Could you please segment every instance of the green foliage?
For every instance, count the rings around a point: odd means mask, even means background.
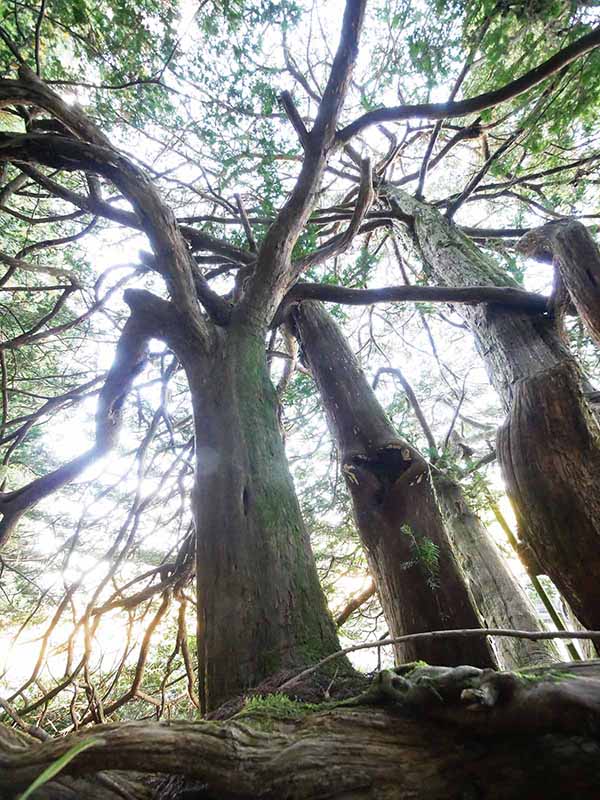
[[[24,793],[19,796],[19,800],[26,800],[32,796],[34,792],[50,781],[55,777],[79,754],[89,748],[103,742],[102,738],[94,737],[76,743],[64,754],[44,770],[33,782]]]
[[[273,731],[277,722],[298,721],[311,714],[334,707],[336,703],[328,702],[316,704],[297,701],[282,693],[275,693],[266,695],[255,695],[246,699],[243,708],[234,718],[242,720],[253,727],[265,732]]]
[[[425,574],[427,583],[431,590],[436,590],[439,586],[439,547],[431,540],[427,537],[423,536],[416,536],[410,526],[402,524],[401,529],[402,533],[410,539],[411,549],[415,558],[404,563],[404,568],[407,569],[417,566],[421,568]]]

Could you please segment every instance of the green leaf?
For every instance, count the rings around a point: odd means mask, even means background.
[[[57,775],[80,753],[100,743],[104,743],[103,739],[96,737],[97,738],[87,739],[77,743],[58,759],[47,767],[33,782],[20,797],[19,800],[26,800],[38,789]]]

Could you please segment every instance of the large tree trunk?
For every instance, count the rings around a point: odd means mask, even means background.
[[[74,795],[67,776],[95,776],[100,769],[183,775],[198,782],[198,793],[188,791],[186,797],[226,800],[312,800],[325,797],[334,800],[435,800],[478,798],[489,800],[562,800],[566,797],[595,800],[600,792],[598,725],[600,718],[600,680],[558,674],[525,676],[463,667],[452,669],[418,668],[403,676],[384,671],[366,694],[343,706],[321,712],[289,702],[278,707],[275,698],[226,722],[133,722],[100,726],[41,744],[0,726],[0,794],[4,800],[13,800],[46,767],[83,739],[96,739],[95,744],[82,751],[66,766],[61,778],[37,792],[35,800],[114,800],[118,797],[148,797],[132,793],[130,783],[120,795],[106,787],[80,778],[81,795]]]
[[[249,328],[234,324],[225,329],[215,329],[211,353],[200,356],[184,351],[184,363],[192,395],[195,425],[197,470],[193,501],[197,536],[198,634],[201,692],[205,708],[212,709],[279,670],[312,662],[339,648],[334,623],[326,607],[308,537],[302,519],[277,422],[275,392],[267,373],[264,338]]]
[[[294,312],[294,323],[319,390],[340,455],[353,500],[357,524],[379,592],[388,625],[393,636],[427,630],[481,625],[477,607],[488,626],[538,628],[536,617],[520,588],[501,560],[479,519],[471,513],[459,487],[423,464],[410,480],[403,480],[403,472],[421,457],[405,442],[400,439],[382,409],[339,328],[320,303],[304,302]],[[434,663],[454,664],[464,662],[470,643],[457,640],[454,644],[416,643],[399,647],[398,658],[406,660],[418,658]],[[501,663],[506,667],[537,663],[555,655],[552,647],[503,639],[497,643]],[[480,643],[468,654],[471,662],[489,663],[491,655]],[[473,590],[471,595],[451,549],[454,540]],[[433,544],[437,550],[437,559],[431,557]]]
[[[561,340],[554,320],[548,316],[532,316],[483,305],[456,307],[473,333],[492,382],[506,406],[507,418],[498,435],[498,453],[508,493],[514,505],[519,525],[519,534],[531,551],[530,568],[550,576],[584,625],[589,628],[600,627],[600,494],[597,487],[600,470],[600,428],[582,394],[582,377],[573,359]],[[399,195],[405,210],[414,214],[414,233],[432,279],[446,286],[516,286],[515,282],[453,225],[449,224],[436,209]]]

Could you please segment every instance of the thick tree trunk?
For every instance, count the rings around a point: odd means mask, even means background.
[[[64,784],[74,776],[94,776],[102,769],[183,775],[198,782],[198,792],[186,796],[230,800],[312,800],[325,797],[337,800],[446,800],[450,798],[483,798],[490,800],[562,800],[566,797],[595,800],[600,792],[598,725],[600,718],[600,680],[556,674],[524,676],[463,667],[453,670],[434,668],[416,669],[403,676],[384,671],[367,694],[336,708],[315,713],[314,709],[288,702],[279,708],[274,700],[225,722],[133,722],[101,726],[41,744],[0,726],[0,797],[12,800],[46,767],[83,739],[96,738],[94,745],[82,751],[65,768],[60,781],[49,784],[35,795],[40,800],[75,800]],[[80,794],[87,800],[116,800],[116,793],[99,784],[96,790]],[[120,797],[147,797],[124,792]],[[90,778],[79,786],[93,787]]]
[[[589,628],[600,626],[600,494],[597,487],[600,470],[600,429],[581,393],[582,377],[574,361],[562,342],[553,319],[542,316],[532,316],[481,305],[456,307],[473,333],[493,383],[505,405],[507,418],[498,435],[498,454],[508,492],[516,511],[520,536],[532,551],[531,568],[550,576],[584,625]],[[414,232],[432,279],[446,286],[515,286],[514,281],[433,208],[400,196],[400,200],[415,216]]]
[[[339,648],[334,625],[325,602],[288,467],[276,415],[276,395],[267,373],[264,339],[248,328],[232,324],[228,329],[216,329],[211,354],[195,358],[192,351],[184,359],[193,401],[195,425],[197,473],[193,504],[197,533],[198,633],[201,692],[206,709],[212,709],[279,670],[313,662]]]
[[[420,456],[399,437],[383,411],[339,328],[320,303],[304,302],[294,311],[294,322],[323,401],[353,499],[356,519],[392,635],[469,625],[480,626],[477,607],[489,626],[521,627],[533,630],[539,627],[528,601],[502,562],[479,519],[470,512],[459,486],[424,465],[411,480],[402,480],[402,473]],[[465,659],[464,649],[469,643],[457,641],[452,645],[433,643],[415,643],[399,647],[398,657],[403,661],[418,657],[429,662],[455,664]],[[501,663],[507,668],[547,660],[555,655],[553,647],[504,639],[497,643]],[[491,654],[478,645],[469,660],[488,664]],[[456,545],[471,586],[471,595],[452,551],[451,540]]]

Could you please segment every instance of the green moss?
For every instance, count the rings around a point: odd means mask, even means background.
[[[281,718],[304,716],[322,708],[321,704],[308,703],[297,701],[282,693],[277,692],[272,694],[255,696],[248,698],[245,703],[244,708],[240,713],[244,713],[260,711],[267,712],[274,716]]]
[[[405,677],[411,674],[414,670],[419,668],[428,667],[429,665],[426,661],[418,660],[408,662],[398,665],[394,670],[397,674]]]
[[[514,672],[525,684],[532,684],[546,682],[558,683],[563,681],[578,678],[572,673],[556,670],[540,668],[538,669],[534,668],[525,672]]]
[[[281,692],[271,694],[254,696],[247,699],[243,708],[234,718],[238,720],[242,720],[263,731],[270,732],[274,729],[276,722],[300,720],[311,714],[333,708],[336,704],[331,702],[318,704],[296,701]]]

